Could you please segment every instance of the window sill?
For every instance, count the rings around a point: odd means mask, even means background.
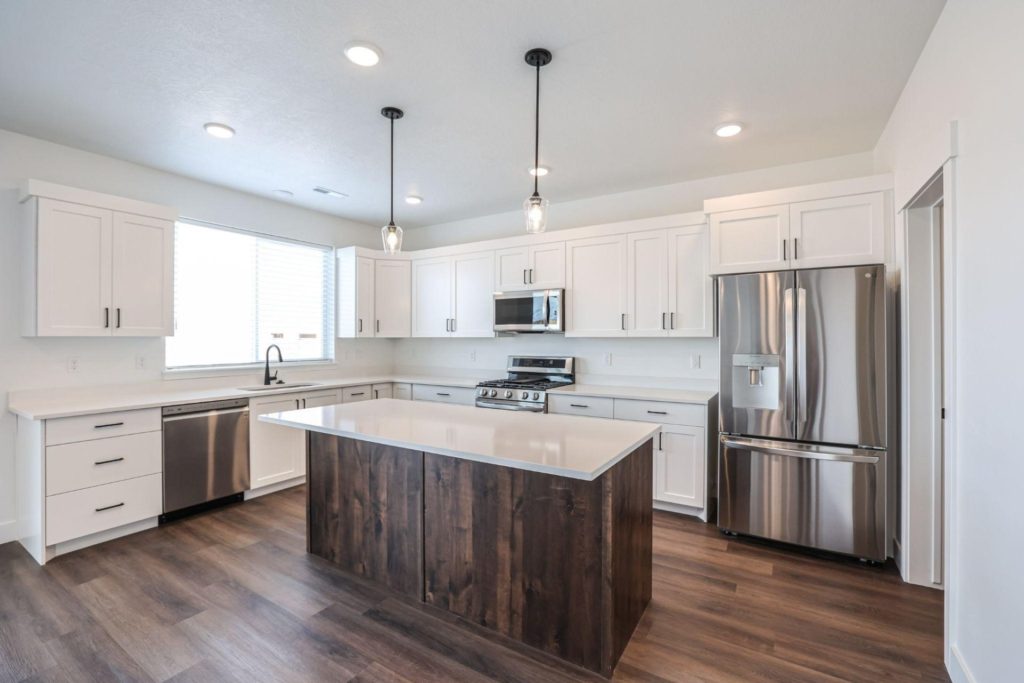
[[[262,372],[265,367],[265,362],[240,365],[212,366],[181,368],[165,368],[162,372],[162,379],[167,380],[200,379],[204,378],[233,377],[244,375],[250,375],[256,372]],[[271,360],[271,369],[273,373],[280,369],[286,371],[290,369],[305,368],[327,367],[335,365],[335,360],[287,361],[281,363]]]

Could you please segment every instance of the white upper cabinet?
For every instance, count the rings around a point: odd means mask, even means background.
[[[628,253],[628,281],[627,332],[629,336],[658,337],[668,336],[669,320],[668,258],[667,247],[667,234],[665,230],[629,233],[627,237]]]
[[[711,266],[713,274],[721,274],[781,270],[789,268],[789,256],[787,244],[789,233],[789,205],[782,205],[717,213],[710,216],[711,245]]]
[[[515,291],[531,289],[557,289],[565,287],[565,242],[552,242],[534,245],[501,249],[494,252],[495,270],[495,289],[499,291]]]
[[[413,260],[413,337],[493,337],[493,296],[492,287],[495,277],[495,253],[491,251],[417,260]]]
[[[452,270],[450,256],[426,259],[414,260],[412,265],[412,337],[444,337],[450,335],[452,315]]]
[[[408,337],[410,333],[410,305],[411,289],[409,261],[377,259],[357,255],[354,247],[337,251],[337,314],[336,319],[337,336],[342,338],[397,337]]]
[[[567,297],[566,336],[593,337],[618,337],[627,335],[627,304],[628,282],[627,235],[618,234],[570,241],[566,243],[566,293]]]
[[[24,195],[23,245],[22,249],[23,331],[26,336],[169,336],[173,334],[173,210],[126,199],[30,180]]]
[[[793,268],[810,268],[884,263],[885,259],[885,237],[884,198],[881,192],[795,203],[790,206],[790,234],[792,249],[791,260]]]
[[[376,260],[374,264],[373,315],[372,336],[387,338],[409,337],[411,332],[411,263],[406,260]]]
[[[475,254],[461,255],[452,258],[453,291],[451,334],[457,337],[494,337],[493,323],[494,307],[491,287],[494,277],[494,252],[484,252]]]
[[[891,218],[887,212],[887,197],[891,189],[891,176],[871,177],[707,200],[704,211],[709,215],[711,232],[710,259],[712,275],[803,268],[834,267],[885,263],[887,254],[886,244],[890,230]]]
[[[173,334],[173,253],[174,245],[173,222],[118,212],[114,214],[113,229],[112,298],[113,335],[118,336],[168,336]]]
[[[714,318],[715,289],[713,278],[709,275],[708,252],[709,227],[705,224],[674,228],[667,230],[669,337],[711,337],[715,335]]]

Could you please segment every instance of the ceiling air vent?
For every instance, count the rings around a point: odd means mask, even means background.
[[[350,196],[345,193],[329,188],[321,186],[313,188],[313,191],[324,195],[335,197],[346,197]]]

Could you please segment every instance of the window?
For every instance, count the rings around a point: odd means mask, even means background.
[[[267,345],[278,344],[286,361],[334,360],[333,248],[274,238],[233,230],[180,221],[175,227],[175,335],[166,340],[166,368],[173,369],[241,365],[263,362]]]

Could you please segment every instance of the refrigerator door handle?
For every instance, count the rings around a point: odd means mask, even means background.
[[[795,409],[794,401],[795,379],[795,361],[793,356],[795,345],[795,325],[794,321],[795,309],[794,288],[785,288],[784,293],[784,302],[785,352],[785,405],[787,418],[792,419]]]
[[[807,450],[786,447],[773,442],[767,442],[768,446],[750,439],[741,439],[722,437],[722,445],[731,448],[809,459],[854,463],[875,464],[879,463],[879,456],[871,455],[858,455],[857,449]]]
[[[797,377],[796,391],[797,397],[796,419],[798,424],[806,423],[807,419],[807,335],[806,288],[797,288],[796,317],[797,363],[796,373]]]

